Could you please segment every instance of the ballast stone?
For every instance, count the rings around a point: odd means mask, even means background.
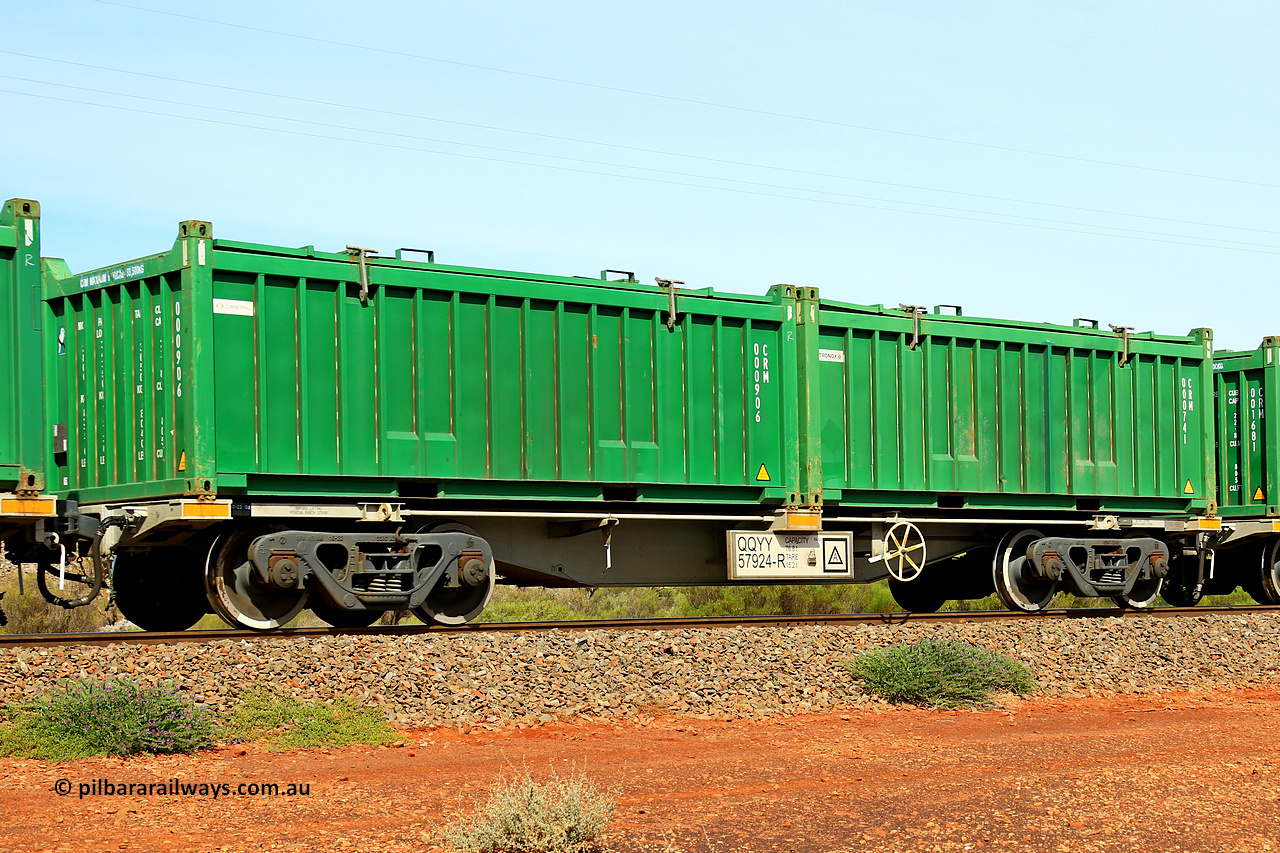
[[[545,634],[469,633],[465,636],[355,637],[217,642],[197,648],[187,644],[0,650],[0,703],[20,703],[68,678],[125,676],[144,684],[170,683],[214,709],[229,709],[243,690],[268,685],[302,701],[330,702],[345,697],[380,710],[398,726],[489,728],[538,725],[571,718],[642,722],[664,714],[716,719],[744,719],[882,705],[863,694],[841,664],[862,652],[920,638],[953,639],[1009,654],[1029,664],[1048,696],[1072,696],[1240,689],[1280,684],[1280,618],[1265,613],[1184,618],[792,627],[777,629],[750,627],[647,631],[554,632]]]

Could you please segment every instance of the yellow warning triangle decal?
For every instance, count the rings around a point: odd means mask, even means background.
[[[759,468],[756,478],[757,481],[767,482],[771,480],[770,476],[764,463],[762,463]]]
[[[1190,479],[1188,479],[1184,488],[1184,494],[1194,494],[1194,489],[1192,483]]]
[[[186,470],[186,458],[185,451],[181,451],[180,457],[177,469],[180,473],[181,472]]]
[[[1253,496],[1253,500],[1260,501],[1265,500],[1265,495],[1261,487],[1258,487],[1255,492]]]

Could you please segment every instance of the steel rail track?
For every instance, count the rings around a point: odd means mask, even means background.
[[[15,635],[0,635],[0,648],[132,644],[206,643],[224,640],[273,641],[338,636],[403,636],[503,632],[617,630],[678,630],[715,627],[789,627],[819,625],[896,624],[935,622],[976,622],[1118,618],[1129,619],[1181,618],[1217,614],[1280,614],[1280,607],[1257,605],[1181,607],[1166,607],[1141,610],[1106,608],[1082,608],[1050,610],[1032,614],[1003,611],[964,611],[913,615],[905,612],[858,614],[629,619],[493,623],[477,623],[461,626],[373,626],[366,628],[303,627],[266,632],[230,628],[173,632],[112,632]]]

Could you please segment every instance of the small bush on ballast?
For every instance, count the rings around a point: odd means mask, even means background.
[[[0,729],[0,754],[59,761],[99,755],[129,755],[191,752],[211,746],[218,730],[211,718],[186,697],[164,686],[149,687],[123,680],[85,681],[65,683],[13,711],[10,724]]]
[[[21,582],[19,576],[21,568],[0,555],[0,624],[0,633],[12,634],[77,633],[100,631],[113,620],[113,615],[108,613],[107,595],[101,595],[90,605],[72,609],[67,609],[48,603],[38,591],[35,578],[35,567],[29,564]],[[68,583],[67,590],[59,594],[73,598],[85,594],[87,587]],[[56,594],[57,579],[56,573],[50,580],[51,588]],[[69,562],[68,569],[73,572],[82,570]]]
[[[856,680],[861,681],[863,691],[891,702],[946,708],[976,705],[986,703],[993,693],[1002,692],[1024,695],[1036,689],[1037,684],[1029,669],[1021,663],[1005,655],[957,641],[922,639],[912,643],[896,645],[866,653],[846,665]]]
[[[330,704],[306,702],[261,688],[244,694],[232,714],[229,729],[231,734],[250,740],[265,740],[271,749],[284,750],[324,747],[338,747],[360,744],[379,745],[397,740],[396,734],[381,714],[359,706],[350,699],[339,699]]]
[[[581,771],[562,777],[554,772],[544,781],[536,782],[526,770],[514,778],[500,780],[490,794],[488,802],[469,818],[461,818],[444,829],[445,838],[464,853],[586,853],[596,849],[596,839],[616,808],[616,797],[587,778]]]

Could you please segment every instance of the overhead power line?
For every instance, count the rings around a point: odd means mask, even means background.
[[[710,163],[759,169],[811,177],[846,181],[992,201],[1018,204],[1184,225],[1276,235],[1280,235],[1280,231],[1078,206],[886,181],[861,177],[671,151],[455,120],[353,104],[335,102],[123,69],[0,49],[0,54],[148,79],[283,100],[310,105],[350,110],[389,117],[410,119],[570,143],[589,145],[625,151],[701,161]],[[45,81],[31,80],[49,85],[64,85]],[[130,97],[142,97],[118,93],[110,93]]]
[[[0,93],[65,103],[157,116],[221,126],[243,128],[279,134],[475,160],[502,163],[574,173],[689,187],[757,196],[864,209],[1051,231],[1245,252],[1280,255],[1280,246],[1225,245],[1235,242],[1181,235],[1141,236],[1135,234],[1109,233],[1118,229],[1107,226],[1062,227],[1054,225],[981,218],[922,210],[913,210],[829,199],[790,195],[758,189],[716,186],[638,175],[619,174],[575,167],[523,161],[450,151],[444,151],[394,143],[358,139],[193,116],[71,99],[5,89],[0,89]],[[989,212],[987,216],[1009,216]]]
[[[314,43],[554,83],[737,112],[851,129],[868,132],[1074,162],[1184,177],[1262,187],[1280,189],[1280,185],[1264,182],[1047,152],[845,122],[821,117],[781,112],[577,80],[467,62],[278,30],[211,18],[207,18],[108,0],[94,0],[104,5]]]
[[[1128,228],[1034,217],[988,210],[978,210],[837,192],[670,170],[472,143],[309,120],[126,93],[0,74],[0,78],[34,83],[96,94],[128,98],[173,106],[207,110],[253,118],[287,122],[328,129],[390,137],[412,141],[448,145],[500,153],[556,160],[583,165],[632,170],[674,177],[735,184],[769,190],[804,193],[959,213],[995,216],[1047,224],[1092,228],[1101,228],[1125,233],[1193,240],[1207,240],[1228,245],[1280,249],[1280,246]]]

